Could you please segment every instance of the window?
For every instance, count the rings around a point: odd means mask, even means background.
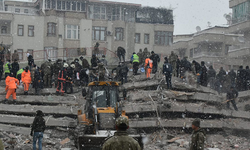
[[[162,31],[155,31],[155,44],[158,45],[162,45],[164,46],[171,45],[173,40],[172,41],[173,37],[173,33],[172,32]]]
[[[20,9],[19,8],[15,8],[15,11],[16,13],[20,13]]]
[[[72,11],[76,11],[76,2],[74,0],[72,3]]]
[[[102,41],[106,41],[106,27],[93,27],[93,33],[92,38],[93,40]]]
[[[62,10],[65,10],[66,6],[65,1],[62,1]]]
[[[48,59],[55,60],[58,58],[58,49],[54,47],[45,47],[45,50],[44,57],[46,61]]]
[[[80,11],[81,9],[81,3],[79,2],[77,2],[77,11]]]
[[[47,36],[56,36],[56,23],[51,23],[51,22],[47,24]]]
[[[23,60],[23,49],[17,49],[18,54],[19,58],[19,60]]]
[[[115,7],[113,8],[112,9],[112,20],[120,20],[120,7]]]
[[[149,34],[144,34],[144,44],[149,44],[149,38],[150,40]]]
[[[79,39],[79,28],[80,30],[79,26],[75,25],[66,25],[66,37],[65,35],[66,39]]]
[[[32,49],[28,49],[27,52],[28,53],[34,57],[33,52],[33,50]]]
[[[46,0],[46,5],[45,3],[46,7],[46,8],[50,9],[51,7],[51,0]]]
[[[34,26],[29,25],[28,28],[28,35],[29,37],[33,37],[34,35]]]
[[[115,28],[116,41],[122,41],[124,37],[123,38],[124,30],[123,28]]]
[[[29,12],[28,9],[24,9],[24,13],[28,13]]]
[[[140,43],[140,33],[136,33],[135,36],[135,43]]]
[[[23,36],[24,34],[24,26],[22,25],[18,25],[18,36]]]
[[[60,10],[61,10],[61,9],[62,3],[61,5],[62,1],[60,0],[58,0],[57,3],[57,9]]]
[[[56,7],[56,0],[51,0],[52,2],[52,9],[55,9]]]
[[[71,10],[71,3],[72,2],[68,1],[66,3],[66,10]]]
[[[102,6],[94,6],[94,11],[93,16],[94,14],[94,19],[106,19],[106,7]]]
[[[1,29],[1,34],[7,34],[7,27],[6,26],[2,26]]]
[[[81,11],[84,11],[82,12],[86,11],[86,7],[85,2],[81,2]]]

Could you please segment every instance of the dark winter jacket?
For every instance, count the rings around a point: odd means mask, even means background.
[[[190,150],[204,150],[204,146],[205,138],[206,135],[204,130],[202,129],[200,129],[196,131],[193,131],[191,139]]]
[[[85,68],[89,69],[90,66],[88,61],[87,60],[83,58],[82,61],[82,67]]]
[[[246,70],[246,80],[250,80],[250,69],[246,69],[245,72]]]
[[[201,66],[201,72],[200,81],[202,86],[207,86],[207,70],[206,66]]]
[[[158,54],[153,54],[155,55],[151,55],[150,58],[153,62],[153,65],[157,65],[160,61],[160,58]]]
[[[227,93],[227,100],[231,100],[237,98],[238,96],[238,90],[237,92],[234,88],[233,90],[229,90]]]
[[[45,125],[45,121],[43,117],[43,114],[37,114],[36,117],[35,117],[33,122],[31,131],[34,132],[32,131],[37,132],[44,132],[46,127]]]
[[[226,75],[226,71],[222,69],[221,69],[218,74],[219,75],[217,75],[220,81],[223,81],[223,77]]]
[[[65,81],[67,76],[67,72],[66,68],[62,68],[59,72],[58,76],[58,80],[62,80]]]
[[[213,69],[210,68],[207,73],[207,75],[208,79],[212,77],[215,78],[216,76],[216,71],[212,68]]]
[[[163,67],[163,74],[166,74],[164,75],[169,74],[171,75],[173,70],[172,65],[170,63],[166,62],[164,62]]]
[[[124,65],[120,67],[122,68],[119,69],[119,76],[127,76],[127,74],[129,71],[128,67],[126,66],[128,65]]]
[[[123,47],[118,47],[117,50],[117,55],[118,57],[124,55],[125,55],[126,51]]]
[[[28,65],[30,66],[34,64],[34,60],[32,55],[29,55],[28,58]]]
[[[185,58],[184,57],[181,61],[181,68],[184,68],[185,71],[191,70],[191,63]]]
[[[236,72],[233,71],[235,70],[231,70],[228,74],[230,77],[231,81],[235,81],[237,76]]]
[[[15,73],[19,70],[19,66],[18,62],[13,62],[11,65],[12,70],[10,70],[14,73]]]
[[[195,70],[196,74],[200,72],[201,70],[201,65],[197,62],[196,61],[194,62]]]
[[[246,80],[246,70],[244,69],[239,69],[237,72],[237,81],[245,82]]]
[[[93,57],[91,60],[92,69],[93,67],[97,67],[98,62],[99,64],[99,59],[97,57]]]

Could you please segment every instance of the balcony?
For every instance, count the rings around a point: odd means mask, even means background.
[[[12,40],[13,42],[12,35],[10,34],[0,34],[0,43],[3,43],[5,45],[12,45]]]
[[[214,58],[218,57],[222,57],[223,56],[222,52],[201,52],[199,53],[195,53],[193,54],[193,58],[209,57],[216,57]]]
[[[249,0],[229,0],[229,7],[231,8],[236,6],[240,4],[241,3],[248,1]]]
[[[231,46],[229,47],[229,51],[228,53],[229,57],[234,58],[239,58],[250,57],[250,44],[245,44],[243,45],[237,45]]]

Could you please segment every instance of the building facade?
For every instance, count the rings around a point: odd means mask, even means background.
[[[127,51],[126,56],[129,59],[133,52],[137,52],[141,49],[147,48],[161,54],[166,54],[170,53],[173,40],[173,32],[174,28],[173,21],[173,14],[172,10],[157,8],[143,7],[139,4],[136,4],[94,0],[78,0],[74,1],[68,0],[38,0],[33,2],[4,1],[4,10],[0,12],[0,24],[1,30],[0,41],[6,48],[12,52],[18,50],[20,60],[25,60],[26,52],[33,54],[35,60],[57,59],[60,58],[76,57],[80,55],[91,55],[94,45],[98,42],[99,44],[100,54],[105,54],[111,57],[115,55],[116,49],[120,46],[124,47]]]

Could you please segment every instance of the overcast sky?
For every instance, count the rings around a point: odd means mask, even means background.
[[[110,0],[113,1],[136,3],[141,4],[144,6],[165,7],[169,8],[170,7],[174,9],[174,17],[175,23],[174,21],[175,29],[174,34],[187,34],[191,33],[196,32],[196,26],[200,26],[202,30],[208,28],[208,22],[211,22],[211,26],[215,26],[216,25],[221,26],[225,26],[227,23],[226,19],[222,16],[226,13],[230,13],[232,9],[229,9],[229,0]]]

